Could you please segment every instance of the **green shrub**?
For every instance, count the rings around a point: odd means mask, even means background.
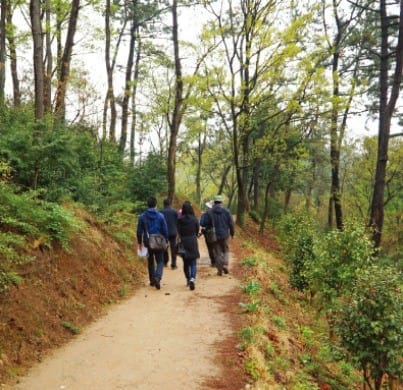
[[[297,212],[294,214],[285,214],[279,223],[278,229],[282,243],[283,243],[287,261],[290,263],[291,268],[289,281],[291,286],[301,291],[308,289],[309,282],[306,276],[307,264],[314,262],[315,258],[314,247],[315,241],[320,235],[318,227],[312,217],[304,212]]]
[[[368,383],[373,382],[374,388],[380,389],[383,376],[387,374],[402,379],[403,373],[403,363],[401,359],[403,355],[403,336],[402,332],[403,312],[402,275],[392,268],[386,267],[382,268],[375,265],[368,268],[362,268],[359,273],[358,278],[351,295],[345,301],[340,311],[340,315],[336,329],[337,333],[341,336],[342,343],[350,353],[352,360],[363,370],[364,378]]]
[[[367,267],[372,263],[374,250],[373,245],[367,236],[364,227],[352,224],[348,224],[343,231],[330,231],[315,245],[314,249],[315,255],[306,263],[306,271],[304,274],[313,293],[320,292],[321,296],[325,304],[331,307],[339,297],[349,293],[355,284],[357,272],[363,268]]]

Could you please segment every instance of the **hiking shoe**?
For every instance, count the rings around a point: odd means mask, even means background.
[[[189,285],[190,290],[194,290],[195,288],[195,281],[193,278],[191,280],[190,278]]]
[[[159,290],[160,288],[160,280],[158,278],[154,278],[154,284],[155,288]]]
[[[223,267],[223,270],[224,274],[228,274],[229,272],[227,267]]]

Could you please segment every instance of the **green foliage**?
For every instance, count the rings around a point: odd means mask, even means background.
[[[403,355],[403,336],[402,332],[403,312],[402,275],[392,268],[388,267],[382,268],[375,265],[361,269],[351,295],[347,297],[340,311],[340,316],[336,330],[341,337],[343,344],[351,354],[352,360],[357,363],[377,384],[385,373],[402,378],[403,374],[403,363],[401,359]]]
[[[313,216],[304,211],[296,210],[291,213],[286,214],[277,222],[276,229],[286,254],[293,253],[299,245],[296,241],[298,237],[308,235],[312,237],[316,236],[319,232],[319,228]]]
[[[242,261],[242,265],[250,267],[256,266],[258,262],[256,258],[253,256],[249,256]]]
[[[307,271],[307,264],[314,262],[315,258],[314,248],[315,240],[319,233],[314,221],[312,217],[305,213],[296,213],[294,214],[287,214],[283,216],[279,223],[278,230],[284,244],[287,255],[287,259],[291,265],[290,278],[289,282],[291,286],[301,291],[306,290],[309,285],[308,278],[304,275]]]
[[[14,269],[15,266],[35,260],[26,254],[26,247],[28,243],[37,240],[42,245],[50,246],[54,241],[67,248],[69,243],[70,234],[81,227],[70,211],[54,203],[47,202],[37,197],[37,192],[33,191],[29,191],[21,193],[16,193],[14,186],[0,182],[0,258],[4,259],[0,265],[0,291],[4,291],[11,283],[18,284],[20,279]]]
[[[133,201],[138,200],[146,200],[150,195],[154,195],[166,190],[167,184],[167,170],[165,162],[161,155],[151,154],[143,162],[135,167],[129,178],[129,186],[131,198]]]
[[[242,345],[241,349],[243,349],[247,346],[255,342],[257,338],[265,332],[264,328],[261,326],[250,326],[242,329],[238,332],[238,335],[243,342]]]
[[[240,307],[244,309],[245,311],[250,313],[255,311],[260,307],[261,303],[261,301],[253,301],[247,304],[246,304],[242,302],[239,303]]]
[[[46,202],[38,198],[38,194],[34,191],[30,191],[19,194],[14,192],[14,189],[10,185],[0,184],[0,223],[3,230],[10,230],[19,234],[26,235],[35,238],[43,237],[46,245],[50,245],[53,240],[59,242],[62,246],[67,247],[70,233],[78,229],[79,225],[71,212],[54,203]]]
[[[314,242],[313,237],[309,235],[297,237],[296,245],[296,249],[294,253],[289,257],[292,267],[289,281],[291,286],[301,291],[306,290],[309,285],[308,281],[304,274],[305,274],[306,270],[306,264],[314,261],[314,250],[313,252]]]
[[[68,330],[72,333],[76,335],[80,333],[80,331],[77,327],[73,325],[68,321],[62,321],[62,326]]]
[[[115,143],[98,139],[94,130],[86,125],[66,126],[62,125],[56,126],[50,119],[39,122],[34,120],[32,111],[22,109],[17,111],[11,110],[5,110],[0,125],[0,156],[11,172],[10,178],[11,182],[23,190],[30,189],[36,189],[41,198],[48,201],[57,202],[67,199],[72,199],[85,205],[93,211],[102,212],[115,202],[123,198],[129,199],[130,195],[128,183],[128,178],[132,170],[122,158]]]
[[[356,280],[357,272],[361,269],[369,266],[373,259],[373,245],[367,236],[364,227],[352,224],[348,224],[343,231],[331,231],[322,237],[315,246],[315,256],[308,263],[305,275],[308,280],[311,291],[315,293],[320,292],[322,297],[327,304],[335,303],[336,299],[348,293],[352,288]]]
[[[258,294],[262,289],[262,286],[258,281],[250,280],[247,285],[243,286],[243,292],[249,295],[250,296],[254,296]]]

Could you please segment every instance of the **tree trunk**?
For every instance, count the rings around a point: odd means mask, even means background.
[[[230,165],[226,167],[221,177],[220,186],[219,184],[218,190],[218,194],[222,194],[224,191],[225,185],[227,182],[228,173],[230,172],[231,167]]]
[[[46,46],[46,71],[44,81],[44,112],[51,112],[51,82],[53,66],[53,62],[51,44],[51,30],[50,32],[51,24],[51,9],[50,0],[46,0],[45,12],[46,16],[46,28],[45,32]]]
[[[128,18],[124,18],[123,25],[122,25],[112,59],[110,58],[111,46],[111,38],[110,23],[111,9],[110,0],[107,0],[105,10],[105,60],[107,75],[107,93],[104,101],[103,118],[103,134],[104,140],[107,136],[107,123],[108,107],[110,107],[109,140],[112,142],[116,142],[116,127],[117,117],[116,102],[114,90],[113,74],[120,45],[127,23]]]
[[[17,57],[15,40],[14,35],[14,27],[12,21],[12,10],[11,6],[10,1],[5,1],[7,5],[7,22],[9,31],[8,32],[7,37],[9,45],[10,61],[10,68],[12,80],[13,88],[13,98],[15,107],[19,107],[21,103],[21,96],[19,84],[17,61]]]
[[[128,129],[129,101],[131,95],[132,85],[132,74],[133,70],[134,60],[135,45],[137,37],[138,29],[137,23],[133,15],[132,26],[131,24],[130,35],[129,51],[128,55],[125,76],[125,84],[122,105],[121,135],[120,136],[119,147],[119,151],[123,154],[126,146]]]
[[[30,0],[30,10],[31,28],[33,40],[33,56],[34,74],[35,90],[34,94],[35,98],[35,115],[36,119],[41,119],[44,115],[44,75],[43,52],[42,27],[41,26],[41,0]]]
[[[6,69],[6,31],[7,11],[6,0],[1,0],[0,11],[1,12],[0,19],[0,105],[3,106],[5,102],[5,91]]]
[[[343,32],[340,21],[337,14],[337,8],[335,7],[334,9],[337,32],[333,44],[332,73],[333,91],[330,138],[330,151],[331,173],[331,188],[330,192],[332,199],[332,203],[334,207],[336,223],[336,227],[341,231],[343,226],[339,175],[340,163],[339,133],[338,128],[339,106],[340,93],[339,88],[339,76],[340,43]],[[328,227],[332,227],[333,218],[329,214],[328,219],[330,223]]]
[[[78,20],[78,16],[80,5],[80,0],[73,0],[71,6],[71,10],[65,46],[64,49],[60,64],[60,77],[58,83],[56,94],[56,101],[55,112],[59,119],[59,120],[64,121],[65,119],[65,113],[66,109],[65,104],[65,95],[66,97],[68,79],[70,74],[70,66],[75,34]]]
[[[167,171],[168,189],[168,198],[173,199],[175,192],[176,151],[177,143],[177,138],[182,118],[183,92],[183,84],[181,62],[179,54],[178,22],[177,7],[177,0],[174,0],[172,8],[173,26],[173,43],[174,51],[175,73],[175,91],[174,106],[172,116],[172,120],[169,127],[170,131],[170,134],[168,150],[168,167]]]
[[[389,56],[388,33],[389,21],[386,9],[386,0],[380,0],[381,33],[380,79],[380,98],[379,121],[378,146],[377,162],[375,176],[375,180],[371,208],[370,226],[374,229],[372,237],[375,247],[379,247],[381,243],[384,218],[384,198],[386,171],[387,167],[391,120],[399,93],[402,76],[403,60],[403,2],[400,3],[399,33],[396,54],[396,62],[390,99],[388,103],[388,80]]]
[[[130,136],[130,162],[132,166],[134,166],[135,160],[135,137],[137,129],[137,94],[139,78],[139,67],[141,56],[141,42],[138,36],[138,44],[137,46],[136,57],[134,75],[134,83],[132,91],[132,122]]]

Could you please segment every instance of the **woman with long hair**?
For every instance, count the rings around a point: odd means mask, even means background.
[[[200,257],[197,240],[200,227],[198,219],[195,217],[193,207],[189,201],[185,201],[182,206],[182,210],[181,215],[177,222],[177,228],[179,239],[182,244],[185,252],[181,255],[183,259],[183,270],[187,281],[187,285],[191,290],[195,290],[195,285],[197,269],[197,259]]]

